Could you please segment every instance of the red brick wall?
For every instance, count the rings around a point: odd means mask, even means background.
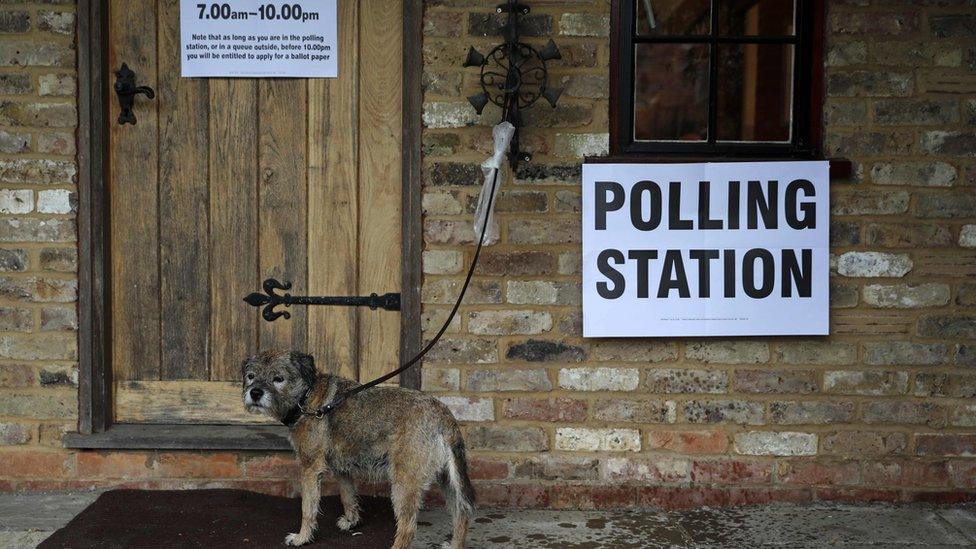
[[[608,2],[535,0],[526,39],[540,44],[551,34],[564,52],[552,73],[568,89],[556,110],[540,105],[527,113],[526,147],[536,155],[499,197],[502,242],[487,249],[462,313],[423,371],[423,388],[442,397],[462,420],[482,504],[562,507],[729,504],[812,499],[947,500],[973,494],[976,445],[976,136],[976,20],[970,0],[912,1],[850,0],[829,2],[826,126],[828,153],[855,161],[855,177],[833,185],[832,335],[828,338],[583,340],[580,331],[579,222],[580,157],[607,151]],[[60,436],[76,422],[75,187],[73,0],[0,5],[0,382],[0,488],[12,490],[115,485],[155,487],[236,486],[292,494],[294,466],[288,454],[213,452],[69,452],[60,448]],[[459,67],[469,43],[484,51],[495,42],[491,1],[427,0],[424,30],[424,328],[428,337],[446,315],[471,256],[471,221],[479,164],[488,152],[492,106],[482,121],[462,98],[475,90],[475,73]]]

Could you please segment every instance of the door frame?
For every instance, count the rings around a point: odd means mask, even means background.
[[[78,214],[77,219],[79,252],[78,279],[79,302],[78,337],[79,369],[79,409],[78,432],[66,434],[63,441],[68,448],[290,449],[284,426],[212,425],[173,424],[163,425],[114,423],[111,369],[111,307],[109,219],[110,208],[107,200],[109,133],[112,95],[109,84],[112,68],[108,66],[108,0],[79,0],[78,9]],[[420,349],[422,338],[420,327],[422,268],[421,147],[422,81],[422,3],[418,0],[403,0],[403,26],[401,284],[400,357],[412,356]],[[419,388],[421,364],[401,375],[401,386]]]

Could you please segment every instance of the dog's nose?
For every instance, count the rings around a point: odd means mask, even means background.
[[[255,401],[259,401],[265,392],[262,389],[258,388],[252,388],[250,391],[250,395],[252,400]]]

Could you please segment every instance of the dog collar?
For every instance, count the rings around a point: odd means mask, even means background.
[[[300,398],[298,404],[290,409],[281,421],[281,423],[290,428],[294,426],[305,412],[304,411],[305,405],[313,388],[311,385],[304,392]]]

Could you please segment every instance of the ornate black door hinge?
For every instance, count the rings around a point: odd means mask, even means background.
[[[272,278],[263,281],[264,294],[256,292],[250,294],[244,298],[245,302],[254,307],[264,306],[261,317],[270,322],[282,317],[289,319],[290,313],[283,311],[276,311],[275,306],[282,305],[289,307],[293,305],[322,305],[345,306],[363,306],[375,310],[379,308],[392,311],[399,311],[401,307],[400,301],[401,293],[388,293],[381,295],[373,293],[368,296],[293,296],[289,293],[277,294],[275,290],[290,290],[292,286],[290,282],[282,283]]]

